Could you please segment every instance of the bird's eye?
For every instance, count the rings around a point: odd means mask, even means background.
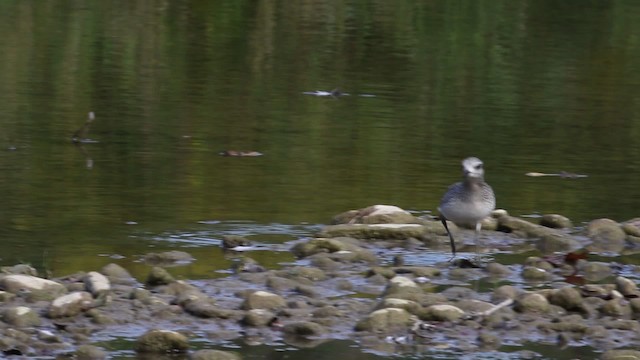
[[[479,164],[475,166],[476,171],[477,170],[479,170],[483,169],[483,164]]]

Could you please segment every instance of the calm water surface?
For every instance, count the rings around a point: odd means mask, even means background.
[[[621,221],[640,216],[640,96],[640,4],[634,1],[509,1],[473,2],[441,1],[302,2],[246,1],[76,1],[59,2],[7,1],[0,3],[0,141],[0,235],[1,265],[27,262],[56,276],[118,262],[142,278],[149,268],[138,260],[147,251],[183,248],[199,260],[174,272],[189,279],[223,276],[230,263],[217,247],[223,234],[243,234],[260,243],[279,244],[309,236],[339,212],[379,203],[392,204],[424,214],[434,211],[446,186],[460,178],[460,159],[474,154],[485,161],[488,179],[497,193],[498,205],[515,215],[562,213],[578,224],[606,216]],[[88,136],[98,142],[76,146],[70,142],[71,134],[83,124],[89,110],[97,114]],[[295,260],[285,251],[255,253],[256,259],[270,267]],[[535,178],[523,176],[530,171],[553,173],[565,171],[589,175],[585,179]],[[262,151],[263,157],[239,158],[218,156],[221,150]],[[352,95],[338,98],[304,95],[305,91],[330,90],[337,87]]]

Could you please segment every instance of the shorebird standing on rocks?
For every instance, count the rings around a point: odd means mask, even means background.
[[[475,157],[470,157],[462,160],[463,176],[463,181],[451,185],[441,200],[439,208],[440,218],[446,230],[450,240],[453,257],[457,254],[454,239],[447,225],[447,219],[458,225],[475,226],[475,242],[477,248],[481,227],[481,221],[492,213],[495,207],[495,196],[492,187],[484,181],[484,173],[483,162],[479,159]]]

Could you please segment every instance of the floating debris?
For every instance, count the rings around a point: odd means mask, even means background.
[[[224,150],[219,153],[219,155],[223,156],[240,157],[252,157],[263,156],[263,154],[259,152],[255,151],[244,151],[228,150]]]
[[[572,178],[570,179],[579,178],[583,178],[588,177],[588,175],[572,173],[562,171],[559,173],[554,173],[548,174],[550,173],[530,172],[525,174],[526,176],[537,177],[551,176],[551,177]]]
[[[338,88],[336,88],[330,91],[319,90],[308,92],[303,92],[303,94],[321,97],[330,97],[337,98],[343,96],[350,96],[351,94],[343,92]],[[371,94],[358,94],[355,96],[366,97],[375,97],[375,95]]]
[[[72,143],[97,143],[98,141],[87,138],[87,136],[91,123],[95,120],[95,116],[94,112],[89,112],[88,117],[83,126],[74,133],[72,137]]]
[[[342,92],[342,91],[337,88],[334,89],[330,91],[317,90],[312,92],[303,92],[303,94],[316,96],[327,97],[331,96],[332,97],[336,98],[342,96],[349,96],[350,94]]]

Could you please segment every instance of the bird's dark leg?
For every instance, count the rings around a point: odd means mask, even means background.
[[[453,260],[454,257],[455,259],[456,253],[456,249],[454,239],[448,227],[446,218],[442,215],[440,215],[440,219],[446,230],[450,240],[450,242],[452,253],[452,257],[449,261]]]

